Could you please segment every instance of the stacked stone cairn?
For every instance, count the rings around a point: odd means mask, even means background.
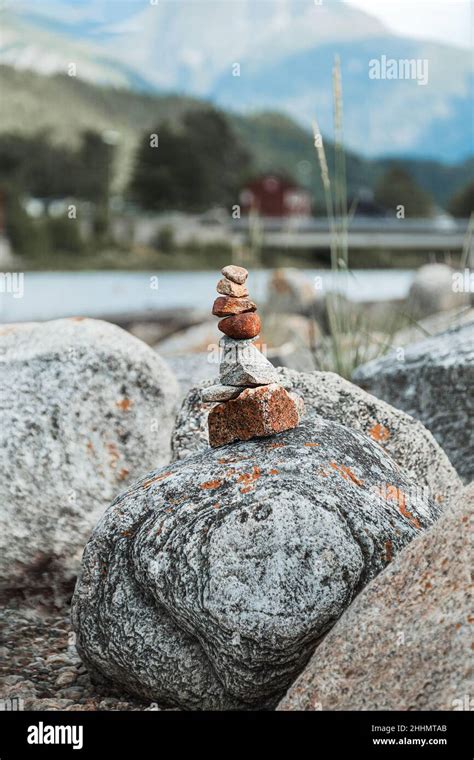
[[[212,309],[213,315],[221,318],[217,328],[225,335],[220,342],[220,382],[204,389],[201,395],[204,402],[217,402],[210,412],[208,418],[209,440],[211,446],[216,447],[235,441],[267,436],[296,427],[299,423],[304,409],[302,399],[279,384],[277,371],[253,343],[259,336],[261,323],[256,304],[250,299],[246,284],[248,273],[243,267],[229,265],[222,269],[223,278],[218,282],[217,289],[218,295]]]

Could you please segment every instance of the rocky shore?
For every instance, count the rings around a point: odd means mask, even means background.
[[[188,326],[202,345],[218,347],[217,321],[222,335],[218,363],[190,350],[168,353],[170,336],[163,340],[164,354],[116,326],[96,320],[77,319],[0,327],[0,410],[7,423],[0,431],[0,656],[0,699],[28,710],[136,710],[179,709],[380,710],[458,709],[469,689],[472,616],[467,575],[472,514],[474,321],[464,311],[456,328],[448,329],[438,313],[431,338],[400,336],[403,358],[394,350],[384,358],[357,368],[352,382],[332,372],[296,369],[273,362],[263,339],[266,324],[248,290],[245,269],[225,267],[213,308],[214,322]],[[275,283],[275,303],[287,311],[298,293],[299,312],[283,316],[284,328],[301,334],[310,298],[294,277]],[[324,319],[311,338],[324,342]],[[425,310],[434,308],[429,298],[417,299]]]
[[[112,696],[108,690],[102,694],[100,688],[92,684],[89,674],[80,659],[74,644],[75,637],[70,622],[70,609],[66,599],[61,609],[44,607],[44,599],[36,598],[26,603],[13,600],[2,611],[2,629],[0,639],[0,651],[3,664],[0,669],[1,699],[15,707],[15,700],[21,709],[34,711],[51,710],[82,711],[158,709],[156,705],[134,699],[130,695]]]

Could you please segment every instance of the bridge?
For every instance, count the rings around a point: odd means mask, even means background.
[[[453,220],[449,218],[420,219],[366,218],[356,217],[349,222],[348,241],[350,250],[373,250],[436,251],[451,253],[460,253],[467,244],[472,251],[473,241],[471,228],[469,243],[469,220]],[[230,222],[230,231],[243,242],[247,241],[252,234],[258,234],[262,248],[322,250],[329,250],[331,243],[331,233],[327,219],[258,219],[253,221],[248,217]]]

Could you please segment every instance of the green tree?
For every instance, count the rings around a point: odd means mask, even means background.
[[[431,216],[433,209],[433,202],[431,196],[423,190],[403,167],[394,163],[377,182],[375,190],[375,201],[386,209],[395,213],[400,205],[404,207],[406,217],[420,217]]]
[[[6,235],[12,247],[14,253],[29,258],[33,258],[43,254],[48,250],[49,244],[48,234],[40,220],[32,219],[25,210],[22,204],[20,191],[16,186],[1,184],[0,189],[0,203],[4,225]]]
[[[113,170],[114,146],[107,142],[101,134],[92,130],[87,130],[82,133],[81,144],[78,155],[78,160],[82,170],[80,183],[77,192],[78,196],[99,205],[108,203],[110,186]]]
[[[26,193],[32,196],[40,198],[46,202],[68,196],[77,196],[82,179],[82,166],[75,151],[67,147],[52,145],[45,133],[38,133],[32,136],[22,136],[7,134],[0,136],[0,180],[19,187]]]
[[[143,137],[137,152],[135,167],[130,187],[130,194],[143,208],[151,210],[178,209],[184,209],[192,205],[193,191],[191,187],[197,168],[197,160],[183,134],[177,133],[169,124],[165,123],[159,127],[155,128],[152,133],[146,133]]]
[[[448,207],[451,214],[456,217],[465,218],[469,218],[472,212],[474,212],[474,182],[471,182],[454,195],[449,203]]]
[[[196,199],[202,209],[213,205],[221,205],[228,206],[237,201],[241,182],[245,174],[250,168],[250,155],[235,136],[225,115],[212,108],[202,110],[187,111],[183,119],[185,135],[192,148],[197,164],[197,172]]]
[[[237,194],[243,174],[249,169],[250,157],[234,134],[225,116],[213,108],[186,112],[179,127],[175,128],[168,123],[164,123],[144,135],[137,151],[135,167],[130,186],[130,194],[143,208],[154,210],[166,210],[170,209],[192,211],[204,210],[213,205],[228,205],[237,201]]]
[[[112,178],[115,149],[102,135],[92,130],[86,130],[82,135],[82,141],[78,156],[78,160],[81,167],[81,173],[75,196],[94,203],[94,215],[93,222],[95,237],[106,241],[109,225],[109,208],[110,186]]]
[[[47,221],[47,228],[49,235],[52,250],[56,252],[70,254],[80,254],[84,249],[84,245],[80,236],[77,220],[69,219],[66,215],[56,217],[50,217]]]

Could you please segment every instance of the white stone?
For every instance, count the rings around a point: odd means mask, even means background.
[[[253,344],[254,339],[240,340],[224,337],[219,344],[221,348],[220,379],[223,385],[250,387],[278,382],[278,375],[272,364],[266,358]]]
[[[66,319],[45,323],[6,325],[0,328],[0,586],[50,586],[53,580],[70,580],[76,574],[84,545],[92,528],[105,507],[126,484],[151,467],[169,462],[170,437],[177,391],[175,379],[165,363],[152,349],[119,328],[105,322],[86,319]]]
[[[204,402],[221,402],[237,398],[244,389],[234,386],[216,384],[203,389],[201,393],[201,397]]]

